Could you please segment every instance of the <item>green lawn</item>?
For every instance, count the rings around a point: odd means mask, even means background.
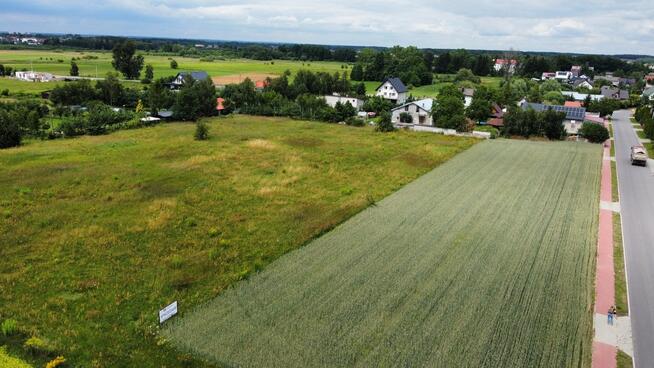
[[[49,141],[31,141],[19,148],[0,150],[0,260],[0,320],[13,317],[26,330],[46,339],[76,367],[178,367],[189,357],[158,344],[157,310],[177,299],[183,313],[209,300],[239,280],[246,278],[287,252],[297,248],[471,146],[477,140],[404,132],[384,134],[363,128],[269,118],[240,116],[209,120],[211,140],[193,141],[194,123],[176,123],[94,137]],[[187,366],[204,366],[193,361]]]
[[[163,331],[177,347],[228,366],[331,367],[582,367],[590,365],[592,325],[593,286],[598,225],[599,175],[602,161],[600,146],[583,143],[497,140],[479,144],[371,207],[310,244],[278,260],[261,273],[224,292],[214,300],[177,319]]]

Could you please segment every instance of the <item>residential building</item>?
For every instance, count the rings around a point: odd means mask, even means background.
[[[580,108],[582,107],[582,103],[579,101],[566,101],[564,104],[565,107],[571,107]]]
[[[582,107],[570,107],[559,105],[549,105],[534,103],[523,103],[521,106],[523,110],[527,110],[532,109],[538,112],[541,112],[551,110],[565,113],[565,117],[564,122],[566,133],[572,135],[576,135],[578,131],[585,119],[586,109]]]
[[[575,77],[579,77],[581,73],[582,69],[582,67],[580,66],[572,66],[571,68],[571,72],[574,78]]]
[[[210,78],[207,72],[203,71],[194,71],[190,72],[182,72],[178,73],[174,80],[170,84],[171,89],[179,89],[185,83],[185,78],[189,75],[194,80],[204,80]]]
[[[345,96],[341,96],[337,94],[329,95],[324,96],[326,102],[330,107],[335,107],[338,102],[342,104],[348,103],[358,111],[362,109],[364,102],[363,100],[358,98]]]
[[[380,96],[397,104],[402,104],[407,101],[408,93],[408,89],[400,79],[395,77],[389,77],[391,78],[386,78],[376,90],[376,96]]]
[[[576,77],[571,80],[571,85],[575,88],[580,88],[591,89],[594,87],[593,86],[588,79],[580,77]]]
[[[494,69],[496,72],[507,71],[510,73],[508,74],[514,74],[518,65],[518,61],[514,59],[495,59]]]
[[[569,71],[557,71],[555,76],[554,78],[558,80],[566,81],[572,79],[573,75],[573,73]]]
[[[401,126],[414,125],[418,125],[433,126],[433,119],[431,114],[433,103],[433,99],[424,99],[421,100],[409,102],[395,108],[391,112],[392,116],[391,117],[393,124]],[[411,123],[401,122],[401,116],[405,113],[411,116]]]
[[[649,85],[653,85],[654,83],[654,73],[649,73],[644,77],[645,83]]]
[[[654,87],[648,87],[650,88],[646,88],[643,92],[642,97],[648,98],[650,101],[654,101]]]
[[[629,93],[627,90],[621,89],[615,87],[607,86],[602,86],[600,92],[604,97],[608,99],[623,100],[628,100],[629,98]]]

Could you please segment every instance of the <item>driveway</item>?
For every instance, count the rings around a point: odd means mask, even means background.
[[[629,308],[633,331],[635,359],[636,367],[652,367],[654,363],[654,176],[649,168],[633,166],[629,162],[630,146],[640,143],[629,119],[631,112],[622,110],[613,114],[614,120],[613,125],[620,197],[629,294]]]

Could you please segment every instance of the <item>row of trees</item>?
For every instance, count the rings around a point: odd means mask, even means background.
[[[429,59],[424,52],[415,47],[402,47],[396,46],[387,50],[379,51],[371,49],[362,49],[358,55],[357,62],[353,67],[350,76],[351,79],[357,81],[380,81],[386,77],[395,76],[400,78],[405,84],[415,86],[428,85],[432,83],[433,79],[433,75]]]
[[[651,105],[643,105],[636,110],[635,117],[636,121],[640,123],[647,138],[654,141],[654,124],[653,109]]]

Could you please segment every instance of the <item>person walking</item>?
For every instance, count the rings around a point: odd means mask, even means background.
[[[608,319],[607,321],[608,325],[613,325],[613,321],[614,317],[613,312],[613,307],[610,307],[608,311],[608,316],[607,314]]]

